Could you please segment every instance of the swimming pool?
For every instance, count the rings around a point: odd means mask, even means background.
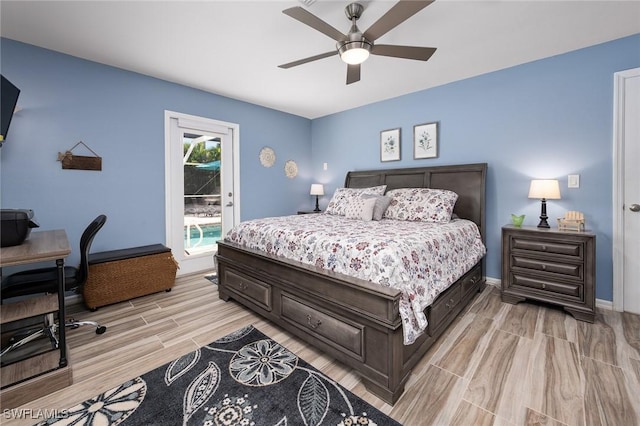
[[[184,248],[196,247],[200,247],[208,245],[215,245],[221,238],[222,233],[220,224],[211,224],[209,225],[200,225],[199,227],[202,231],[202,241],[200,241],[200,231],[197,226],[184,227]],[[187,229],[190,229],[189,233],[187,233]]]

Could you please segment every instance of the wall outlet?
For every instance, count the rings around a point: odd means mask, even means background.
[[[328,163],[324,162],[323,165],[323,170],[326,171],[328,170]]]
[[[579,188],[580,185],[579,180],[580,175],[576,174],[574,175],[568,175],[568,188]]]

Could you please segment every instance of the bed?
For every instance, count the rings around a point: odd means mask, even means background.
[[[366,388],[387,403],[394,404],[400,396],[413,367],[419,362],[428,349],[485,285],[483,260],[474,263],[454,283],[444,290],[422,312],[427,324],[425,331],[407,341],[401,308],[402,301],[406,298],[400,290],[363,279],[284,257],[224,239],[218,243],[217,261],[220,298],[226,301],[233,299],[359,372]],[[434,188],[450,190],[458,195],[453,212],[455,217],[472,221],[478,228],[483,244],[485,240],[485,185],[487,164],[472,164],[386,170],[352,171],[346,174],[345,188],[366,188],[386,184],[386,191],[401,188]]]

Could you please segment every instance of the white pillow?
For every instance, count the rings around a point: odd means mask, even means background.
[[[374,207],[376,203],[376,198],[367,198],[361,197],[350,201],[345,210],[345,217],[348,219],[356,219],[366,221],[371,221],[373,216]]]
[[[361,197],[361,195],[366,194],[383,195],[386,189],[386,185],[384,185],[366,188],[337,188],[334,193],[332,198],[325,211],[328,214],[345,216],[345,210],[350,201]]]
[[[458,196],[455,192],[443,189],[421,188],[403,188],[399,189],[390,190],[387,194],[392,200],[383,217],[397,220],[414,221],[420,221],[442,223],[450,222],[454,207],[457,200]]]

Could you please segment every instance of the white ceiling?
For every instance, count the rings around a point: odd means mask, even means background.
[[[615,39],[640,32],[640,1],[531,1],[438,0],[379,39],[378,43],[438,47],[437,51],[428,62],[373,56],[362,64],[362,81],[346,86],[346,66],[337,55],[286,70],[277,65],[332,50],[335,44],[330,38],[282,13],[283,8],[302,5],[299,1],[28,1],[1,1],[0,5],[0,34],[5,37],[79,57],[309,118],[314,118],[523,63]],[[342,32],[347,32],[350,26],[343,9],[350,1],[318,0],[307,9]],[[366,8],[358,25],[363,32],[396,2],[390,0],[360,1]]]

